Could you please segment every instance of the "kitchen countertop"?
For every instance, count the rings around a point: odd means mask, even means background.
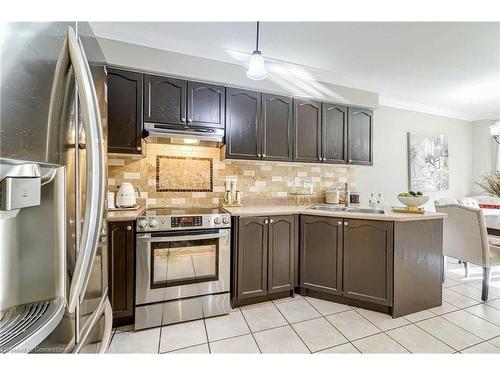
[[[445,213],[427,212],[423,214],[415,214],[394,212],[390,207],[385,207],[385,214],[356,213],[350,212],[332,212],[320,210],[307,209],[312,205],[260,205],[258,206],[226,207],[222,208],[233,216],[268,216],[279,215],[302,214],[343,218],[360,219],[387,221],[414,221],[436,219],[443,219],[447,217]],[[361,206],[359,208],[367,208]]]
[[[146,210],[146,205],[141,205],[141,206],[134,210],[108,211],[107,216],[107,218],[108,222],[127,221],[132,221],[136,220],[138,216],[142,215]]]

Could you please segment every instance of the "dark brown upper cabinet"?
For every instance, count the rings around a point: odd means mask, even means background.
[[[327,163],[331,163],[342,164],[347,163],[347,107],[335,104],[322,103],[322,162]]]
[[[297,99],[293,99],[294,113],[294,153],[293,160],[300,162],[313,162],[318,163],[322,161],[321,150],[322,145],[321,138],[321,104],[320,102]]]
[[[254,159],[261,158],[261,140],[259,126],[261,115],[261,93],[253,91],[245,90],[234,88],[227,88],[226,97],[226,157],[230,158],[249,159]]]
[[[198,126],[220,128],[224,128],[225,124],[225,87],[221,86],[190,81],[187,85],[187,122],[189,126]]]
[[[344,221],[349,225],[344,225],[344,257],[343,280],[343,290],[344,296],[388,306],[392,305],[393,275],[393,222],[361,220],[349,220]]]
[[[109,260],[108,264],[109,270],[109,295],[113,313],[114,326],[130,324],[134,322],[135,302],[134,298],[135,294],[135,234],[134,230],[135,226],[135,221],[126,221],[122,222],[109,222],[108,227],[109,236],[108,247]]]
[[[373,111],[364,109],[350,107],[348,111],[349,112],[348,125],[348,164],[365,165],[373,165]]]
[[[342,220],[336,218],[307,215],[300,215],[300,287],[336,295],[342,294],[342,251],[343,229]]]
[[[143,112],[142,113],[143,89],[143,74],[110,68],[108,70],[108,152],[115,153],[123,153],[140,154],[142,150]]]
[[[237,238],[236,253],[237,263],[235,272],[236,284],[236,298],[243,301],[250,298],[259,297],[281,292],[293,291],[295,280],[295,268],[297,252],[295,225],[295,219],[293,215],[286,215],[282,216],[260,217],[247,217],[239,218],[237,224]]]
[[[238,226],[237,265],[237,298],[242,299],[267,295],[267,287],[268,245],[268,221],[267,217],[247,217],[239,219]]]
[[[186,117],[187,81],[178,79],[150,75],[146,75],[144,89],[144,122],[150,122],[168,124],[178,126],[186,126]]]
[[[272,94],[262,94],[262,119],[261,126],[262,148],[260,151],[263,159],[277,161],[292,161],[292,99],[289,97],[280,96]]]

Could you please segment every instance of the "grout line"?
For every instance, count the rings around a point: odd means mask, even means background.
[[[206,325],[206,318],[203,318],[203,324],[205,332],[207,345],[208,346],[209,354],[211,354],[211,349],[209,337],[208,332]]]
[[[247,326],[250,331],[250,333],[260,353],[262,354],[262,351],[254,335],[254,333],[251,328],[243,312],[244,311],[240,309],[242,308],[239,308],[240,312],[242,315],[244,320],[247,325]],[[258,332],[260,332],[259,330]]]
[[[312,353],[312,351],[304,341],[301,336],[297,333],[293,326],[288,320],[285,316],[273,301],[273,305],[274,304],[276,308],[283,317],[293,331],[299,338],[309,352],[311,355]],[[318,318],[317,316],[316,318],[310,319],[309,320],[319,319]],[[300,323],[301,322],[297,322],[293,324]],[[298,299],[299,300],[303,299],[302,298]]]

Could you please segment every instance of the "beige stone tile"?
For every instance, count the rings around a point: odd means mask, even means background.
[[[260,353],[259,349],[252,335],[250,334],[248,335],[240,336],[209,343],[210,347],[211,353]]]
[[[347,344],[343,344],[330,348],[317,352],[315,353],[318,354],[359,354],[360,352],[350,343],[345,343]]]
[[[440,315],[455,311],[459,309],[459,308],[448,303],[444,301],[443,301],[441,306],[430,309],[428,310],[434,314],[439,315]]]
[[[405,348],[413,353],[453,353],[455,350],[415,325],[411,325],[405,326],[392,330],[386,332],[388,335]]]
[[[497,347],[487,342],[483,342],[483,343],[478,344],[468,348],[461,351],[461,353],[468,354],[500,354],[500,348]]]
[[[285,326],[255,333],[254,336],[257,343],[262,353],[309,353],[309,350],[293,330],[290,326]]]
[[[448,288],[450,290],[466,296],[479,302],[483,302],[481,300],[481,290],[475,288],[466,284],[462,284]],[[491,291],[489,291],[489,299],[493,299],[498,297]]]
[[[374,334],[381,332],[379,329],[370,322],[355,311],[352,310],[331,315],[326,317],[333,325],[336,328],[349,340],[351,341]]]
[[[490,344],[494,345],[499,348],[500,348],[500,336],[495,338],[494,338],[488,341]]]
[[[281,303],[277,303],[276,306],[290,324],[302,321],[320,317],[321,316],[307,301],[303,299],[298,300],[285,302]]]
[[[406,349],[387,335],[383,333],[363,338],[359,340],[353,341],[352,344],[362,353],[409,353]]]
[[[272,304],[268,304],[250,309],[241,310],[252,332],[256,332],[289,324],[287,322],[275,305],[271,303]]]
[[[422,310],[424,311],[417,312],[412,314],[406,315],[403,317],[409,321],[414,323],[422,320],[430,318],[435,317],[435,313],[434,315],[430,310]]]
[[[449,289],[444,289],[442,298],[443,300],[444,301],[449,303],[460,308],[464,308],[472,306],[478,303],[479,302],[475,300],[461,294],[453,291]]]
[[[499,326],[500,326],[500,310],[494,308],[485,304],[481,304],[479,305],[473,306],[466,309],[466,311],[467,311],[488,321]]]
[[[207,343],[207,338],[204,323],[202,319],[193,321],[180,323],[161,327],[161,333],[160,352],[164,352],[171,351],[200,344]]]
[[[311,297],[305,297],[308,302],[317,310],[324,316],[334,314],[339,312],[348,311],[352,309],[349,305],[346,305],[333,302],[315,298]]]
[[[483,339],[483,340],[487,340],[500,335],[500,327],[493,324],[473,314],[463,310],[458,311],[442,315],[443,318],[457,325],[479,337]]]
[[[129,331],[115,334],[108,349],[108,353],[158,353],[160,334],[160,328],[155,328],[139,331]]]
[[[437,317],[416,323],[416,325],[445,343],[456,350],[461,350],[470,346],[477,344],[482,341],[480,338],[460,327],[441,317]]]
[[[383,331],[400,327],[411,323],[409,321],[403,317],[393,319],[390,315],[374,311],[358,308],[354,309],[381,330]]]
[[[337,345],[347,342],[347,339],[324,318],[315,319],[293,324],[292,326],[295,331],[300,337],[311,351],[313,352]]]
[[[250,331],[242,315],[241,311],[237,310],[226,315],[210,318],[205,319],[205,322],[208,335],[209,341],[214,341],[250,333]]]
[[[208,354],[210,353],[208,344],[200,344],[202,345],[198,345],[173,351],[171,352],[167,352],[167,354]]]

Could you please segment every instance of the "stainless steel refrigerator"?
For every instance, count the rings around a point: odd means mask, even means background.
[[[78,22],[55,22],[51,23],[7,23],[2,25],[1,44],[0,139],[0,352],[105,352],[111,338],[112,312],[108,297],[106,215],[106,126],[107,120],[105,59],[88,23]]]

